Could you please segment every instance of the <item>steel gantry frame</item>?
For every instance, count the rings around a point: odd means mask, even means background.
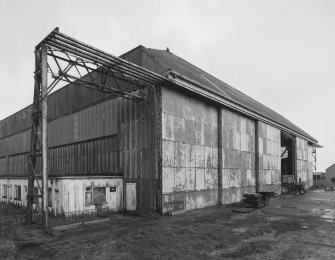
[[[48,181],[47,156],[48,155],[47,134],[48,96],[61,81],[81,87],[84,87],[112,95],[139,101],[146,98],[132,93],[136,90],[149,86],[155,86],[169,80],[167,78],[107,53],[59,32],[57,27],[40,43],[35,48],[34,96],[33,105],[31,139],[30,148],[28,184],[27,207],[26,223],[32,223],[32,213],[34,197],[42,197],[42,210],[45,229],[48,229],[48,207],[47,209]],[[36,182],[42,196],[34,195],[34,183]],[[119,81],[126,82],[128,87],[122,87]],[[103,76],[98,79],[94,76],[94,72]],[[110,82],[106,79],[113,79],[113,83]],[[48,86],[48,79],[52,82]],[[39,183],[42,178],[42,185]]]

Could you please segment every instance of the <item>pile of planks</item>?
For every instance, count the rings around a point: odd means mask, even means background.
[[[270,196],[263,195],[260,193],[244,193],[243,196],[243,203],[244,207],[260,208],[269,205],[269,202]]]

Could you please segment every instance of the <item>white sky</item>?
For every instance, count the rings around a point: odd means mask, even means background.
[[[335,121],[332,115],[335,111],[335,0],[257,0],[185,1],[177,0],[161,1],[157,0],[145,1],[114,0],[106,1],[98,0],[58,1],[38,0],[25,1],[11,0],[0,0],[0,31],[1,35],[0,48],[0,120],[31,103],[33,95],[34,47],[50,32],[57,26],[64,33],[117,56],[141,44],[147,47],[162,49],[169,47],[171,51],[283,115],[317,139],[324,148],[318,150],[318,170],[323,171],[335,162]]]

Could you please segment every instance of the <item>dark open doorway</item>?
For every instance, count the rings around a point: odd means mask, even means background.
[[[290,175],[295,176],[295,154],[296,146],[295,137],[289,133],[281,132],[281,175]]]

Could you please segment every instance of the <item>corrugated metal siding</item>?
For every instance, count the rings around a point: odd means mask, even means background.
[[[60,118],[49,123],[48,128],[48,144],[50,147],[57,146],[80,141],[103,137],[103,136],[114,135],[117,133],[117,99],[112,99],[87,108],[72,114]]]
[[[10,135],[31,127],[31,122],[32,106],[29,106],[22,110],[21,110],[14,114],[1,121],[0,122],[0,138],[6,137]]]
[[[70,84],[60,89],[49,95],[48,100],[48,120],[51,121],[55,119],[72,113],[93,104],[114,97],[111,95],[90,89]],[[0,139],[4,138],[19,132],[26,130],[31,127],[31,122],[32,106],[29,106],[24,109],[0,121]],[[116,80],[111,77],[107,77],[105,85],[118,89],[131,89],[135,87],[135,85],[130,83],[119,80]],[[92,76],[96,82],[102,83],[105,79],[101,73],[93,72]],[[85,75],[84,78],[89,76]]]
[[[157,101],[158,89],[154,87],[134,92],[138,95],[146,96],[145,100],[138,102],[126,99],[119,99],[118,135],[119,139],[120,159],[120,166],[125,178],[126,182],[137,183],[137,210],[148,210],[146,209],[156,210],[157,180],[158,180],[157,135]]]
[[[56,177],[64,176],[85,175],[89,176],[94,175],[120,175],[117,140],[117,136],[112,136],[103,138],[57,147],[49,149],[48,160],[48,164],[49,176],[58,176]]]
[[[30,148],[30,130],[24,132],[22,132],[3,139],[0,139],[0,157],[10,155],[21,153],[28,152]]]

